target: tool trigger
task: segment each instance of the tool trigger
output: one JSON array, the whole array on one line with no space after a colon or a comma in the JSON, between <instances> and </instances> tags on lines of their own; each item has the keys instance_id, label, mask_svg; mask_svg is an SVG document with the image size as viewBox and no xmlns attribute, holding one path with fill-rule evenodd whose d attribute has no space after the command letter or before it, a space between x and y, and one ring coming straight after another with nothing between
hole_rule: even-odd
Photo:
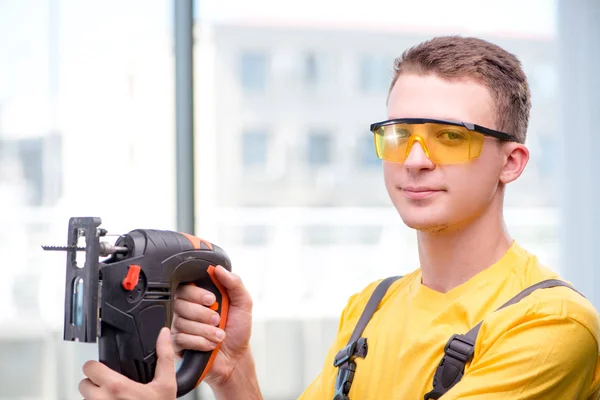
<instances>
[{"instance_id":1,"label":"tool trigger","mask_svg":"<svg viewBox=\"0 0 600 400\"><path fill-rule=\"evenodd\" d=\"M129 267L128 272L126 276L123 280L122 284L125 290L130 291L132 291L137 285L139 279L139 275L141 268L139 265L131 264Z\"/></svg>"}]
</instances>

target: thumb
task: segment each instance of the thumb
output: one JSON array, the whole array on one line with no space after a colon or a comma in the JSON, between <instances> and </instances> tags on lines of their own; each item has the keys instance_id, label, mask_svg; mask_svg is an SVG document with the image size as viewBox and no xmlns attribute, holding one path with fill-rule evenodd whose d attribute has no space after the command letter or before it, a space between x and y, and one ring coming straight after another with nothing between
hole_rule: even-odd
<instances>
[{"instance_id":1,"label":"thumb","mask_svg":"<svg viewBox=\"0 0 600 400\"><path fill-rule=\"evenodd\" d=\"M252 300L250 294L246 289L240 277L224 268L225 267L218 265L215 271L218 281L226 288L229 297L230 305L234 307L238 307L246 311L250 312L252 308Z\"/></svg>"},{"instance_id":2,"label":"thumb","mask_svg":"<svg viewBox=\"0 0 600 400\"><path fill-rule=\"evenodd\" d=\"M158 337L156 346L157 356L157 362L154 381L159 381L172 383L171 381L175 382L175 354L171 342L170 328L162 328Z\"/></svg>"}]
</instances>

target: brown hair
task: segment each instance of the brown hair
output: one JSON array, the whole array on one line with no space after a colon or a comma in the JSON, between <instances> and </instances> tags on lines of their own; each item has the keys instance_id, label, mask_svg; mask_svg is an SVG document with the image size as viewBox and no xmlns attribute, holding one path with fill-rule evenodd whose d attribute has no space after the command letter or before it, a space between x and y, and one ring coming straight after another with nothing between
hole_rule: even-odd
<instances>
[{"instance_id":1,"label":"brown hair","mask_svg":"<svg viewBox=\"0 0 600 400\"><path fill-rule=\"evenodd\" d=\"M442 78L451 79L470 78L486 85L490 91L496 107L496 129L511 134L520 144L525 142L531 106L530 91L526 76L520 62L516 56L496 45L484 40L472 37L450 36L441 36L424 42L407 50L398 58L394 62L395 73L390 88L390 93L399 75L403 73L426 74L434 74Z\"/></svg>"}]
</instances>

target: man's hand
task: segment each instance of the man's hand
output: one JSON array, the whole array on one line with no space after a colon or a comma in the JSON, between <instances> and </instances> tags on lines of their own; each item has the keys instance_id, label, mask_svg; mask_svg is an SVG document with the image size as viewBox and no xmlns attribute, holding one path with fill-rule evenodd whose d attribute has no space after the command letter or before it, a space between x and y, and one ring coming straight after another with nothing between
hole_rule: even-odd
<instances>
[{"instance_id":1,"label":"man's hand","mask_svg":"<svg viewBox=\"0 0 600 400\"><path fill-rule=\"evenodd\" d=\"M86 400L163 400L176 399L177 386L174 353L170 338L170 332L168 328L162 328L157 341L157 353L158 357L154 380L147 384L137 383L114 371L98 361L89 361L83 365L83 373L88 377L80 382L79 391Z\"/></svg>"},{"instance_id":2,"label":"man's hand","mask_svg":"<svg viewBox=\"0 0 600 400\"><path fill-rule=\"evenodd\" d=\"M252 299L238 276L228 271L221 266L217 266L215 273L218 280L227 290L229 298L229 308L225 332L216 327L219 323L219 315L208 307L215 302L215 296L210 292L193 285L184 285L179 287L176 293L174 307L174 315L172 327L172 338L176 352L180 354L185 349L208 351L216 348L217 343L221 343L218 353L212 366L205 379L208 384L214 387L222 385L230 379L241 360L248 358L252 319Z\"/></svg>"}]
</instances>

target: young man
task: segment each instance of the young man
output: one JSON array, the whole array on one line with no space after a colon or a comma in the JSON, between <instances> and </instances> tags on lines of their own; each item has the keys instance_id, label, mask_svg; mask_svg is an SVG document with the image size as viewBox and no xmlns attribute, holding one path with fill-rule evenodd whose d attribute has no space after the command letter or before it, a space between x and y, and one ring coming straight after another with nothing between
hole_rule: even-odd
<instances>
[{"instance_id":1,"label":"young man","mask_svg":"<svg viewBox=\"0 0 600 400\"><path fill-rule=\"evenodd\" d=\"M520 176L530 157L525 142L530 109L530 96L527 80L516 57L487 41L452 36L436 38L406 51L395 63L395 73L388 99L388 120L373 125L376 151L383 160L384 181L390 197L405 224L417 231L420 268L391 284L361 337L368 339L368 354L354 358L356 368L349 392L340 394L336 399L423 399L433 388L434 376L451 335L465 333L482 321L470 359L464 362L464 375L443 396L443 400L546 399L588 400L600 398L599 334L600 322L597 311L583 296L567 286L537 289L516 303L495 311L524 289L539 282L559 277L511 239L502 217L505 186ZM225 333L218 330L214 313L207 306L215 300L197 287L187 286L179 290L172 336L176 350L187 349L207 350L222 342L218 357L206 379L219 399L262 399L249 346L252 317L252 300L238 277L219 267L217 276L229 291L231 306ZM95 362L85 364L84 371L89 378L81 383L81 392L87 399L174 398L174 370L168 366L174 354L166 334L159 341L162 357L167 360L151 385L136 385ZM300 396L300 400L333 400L339 368L333 362L346 345L379 280L351 297L342 314L337 335L325 360L322 371ZM436 378L438 389L462 371L460 365L453 372L449 355L444 360L451 368Z\"/></svg>"}]
</instances>

